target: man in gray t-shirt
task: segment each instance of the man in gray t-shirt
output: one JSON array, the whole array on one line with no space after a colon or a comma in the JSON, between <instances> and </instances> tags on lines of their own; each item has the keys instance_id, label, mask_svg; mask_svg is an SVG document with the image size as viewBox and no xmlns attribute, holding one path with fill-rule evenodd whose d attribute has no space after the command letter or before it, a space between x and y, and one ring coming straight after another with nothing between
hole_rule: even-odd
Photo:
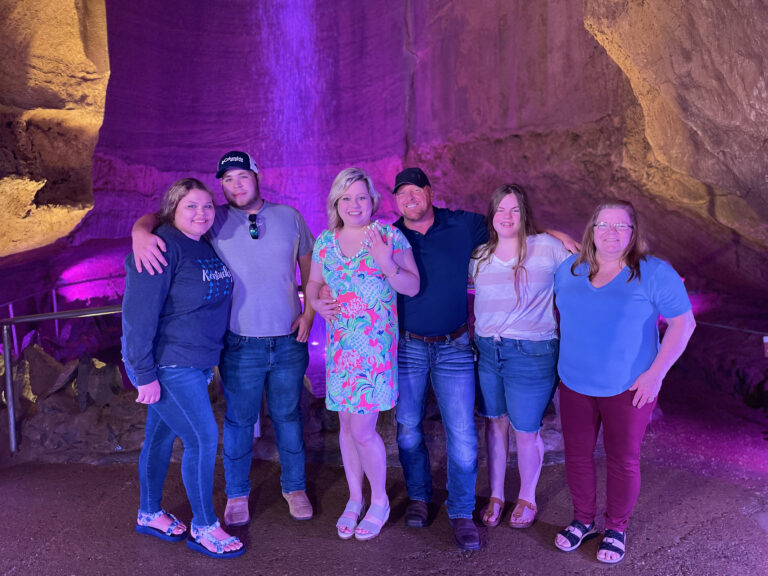
<instances>
[{"instance_id":1,"label":"man in gray t-shirt","mask_svg":"<svg viewBox=\"0 0 768 576\"><path fill-rule=\"evenodd\" d=\"M268 202L260 196L257 167L248 153L232 150L219 161L216 177L220 179L228 205L217 206L214 224L207 236L218 254L228 267L234 278L233 302L220 365L227 407L223 435L227 503L224 520L230 527L249 523L248 498L250 490L253 427L258 418L264 391L274 428L281 465L281 487L292 517L302 520L311 518L314 512L305 492L305 460L302 425L299 404L304 376L308 363L307 341L315 313L307 304L302 312L296 284L296 267L298 263L302 284L307 282L314 239L300 213L291 207ZM140 218L133 230L135 260L140 272L142 265L148 273L161 272L164 264L162 240L150 233L156 224L152 215Z\"/></svg>"}]
</instances>

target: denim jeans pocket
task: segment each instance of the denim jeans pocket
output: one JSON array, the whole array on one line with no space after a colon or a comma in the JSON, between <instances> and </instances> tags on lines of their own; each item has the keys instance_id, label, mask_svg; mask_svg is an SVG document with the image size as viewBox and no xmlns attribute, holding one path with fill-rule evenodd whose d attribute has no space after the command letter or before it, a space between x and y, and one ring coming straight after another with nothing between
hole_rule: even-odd
<instances>
[{"instance_id":1,"label":"denim jeans pocket","mask_svg":"<svg viewBox=\"0 0 768 576\"><path fill-rule=\"evenodd\" d=\"M300 347L308 347L308 342L302 342L297 339L298 337L298 329L288 336L289 340L292 344L292 345Z\"/></svg>"},{"instance_id":2,"label":"denim jeans pocket","mask_svg":"<svg viewBox=\"0 0 768 576\"><path fill-rule=\"evenodd\" d=\"M469 336L468 331L463 334L455 339L450 341L449 345L456 349L460 351L473 351L473 355L474 353L473 346Z\"/></svg>"},{"instance_id":3,"label":"denim jeans pocket","mask_svg":"<svg viewBox=\"0 0 768 576\"><path fill-rule=\"evenodd\" d=\"M231 332L226 332L224 339L224 349L232 351L237 350L241 347L243 339L238 335Z\"/></svg>"},{"instance_id":4,"label":"denim jeans pocket","mask_svg":"<svg viewBox=\"0 0 768 576\"><path fill-rule=\"evenodd\" d=\"M558 341L556 338L551 340L538 341L524 340L518 340L518 347L521 354L525 356L549 356L555 354L557 350Z\"/></svg>"},{"instance_id":5,"label":"denim jeans pocket","mask_svg":"<svg viewBox=\"0 0 768 576\"><path fill-rule=\"evenodd\" d=\"M481 352L486 352L486 353L492 349L494 341L492 337L482 337L476 334L475 334L472 340L472 343L475 349Z\"/></svg>"},{"instance_id":6,"label":"denim jeans pocket","mask_svg":"<svg viewBox=\"0 0 768 576\"><path fill-rule=\"evenodd\" d=\"M182 374L186 371L198 371L203 374L208 386L212 382L214 374L213 373L213 368L208 368L202 369L189 366L177 365L158 365L158 378L160 377L160 373L165 371L166 374Z\"/></svg>"}]
</instances>

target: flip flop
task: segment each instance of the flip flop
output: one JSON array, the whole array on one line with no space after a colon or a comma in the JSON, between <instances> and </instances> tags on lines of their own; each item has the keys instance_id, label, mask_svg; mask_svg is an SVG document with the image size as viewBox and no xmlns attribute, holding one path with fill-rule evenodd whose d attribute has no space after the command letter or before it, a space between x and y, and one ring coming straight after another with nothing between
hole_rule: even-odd
<instances>
[{"instance_id":1,"label":"flip flop","mask_svg":"<svg viewBox=\"0 0 768 576\"><path fill-rule=\"evenodd\" d=\"M497 497L490 497L487 505L484 509L481 515L481 520L484 525L490 527L496 527L500 524L504 510L505 502ZM495 520L491 522L489 519L493 517L493 513L496 506L498 506L498 514L495 516Z\"/></svg>"},{"instance_id":2,"label":"flip flop","mask_svg":"<svg viewBox=\"0 0 768 576\"><path fill-rule=\"evenodd\" d=\"M240 556L246 551L244 545L238 549L225 552L224 548L228 545L235 542L240 542L239 538L233 536L223 539L218 539L210 533L221 526L217 520L213 525L202 527L197 527L197 536L193 536L191 532L186 541L186 546L190 549L216 559L232 558ZM215 552L208 549L202 543L203 538L216 547Z\"/></svg>"},{"instance_id":3,"label":"flip flop","mask_svg":"<svg viewBox=\"0 0 768 576\"><path fill-rule=\"evenodd\" d=\"M172 542L184 540L188 534L188 530L186 527L182 533L176 534L174 532L178 526L183 525L175 516L161 509L158 513L145 513L139 512L137 517L136 532L142 534L153 536L162 540ZM148 524L163 515L167 515L173 521L165 531L151 526Z\"/></svg>"},{"instance_id":4,"label":"flip flop","mask_svg":"<svg viewBox=\"0 0 768 576\"><path fill-rule=\"evenodd\" d=\"M344 511L336 523L337 531L337 535L343 540L347 540L353 538L355 535L355 530L363 515L363 511L366 503L353 501L349 500ZM349 531L342 531L342 528L347 528Z\"/></svg>"},{"instance_id":5,"label":"flip flop","mask_svg":"<svg viewBox=\"0 0 768 576\"><path fill-rule=\"evenodd\" d=\"M537 512L537 507L529 501L519 498L509 520L509 524L511 528L520 529L524 529L529 527L534 523ZM515 520L522 518L525 513L526 508L531 510L533 512L533 516L528 520L524 522L512 522Z\"/></svg>"},{"instance_id":6,"label":"flip flop","mask_svg":"<svg viewBox=\"0 0 768 576\"><path fill-rule=\"evenodd\" d=\"M389 502L385 507L373 504L369 507L368 511L363 520L360 522L355 530L355 537L357 540L364 541L370 540L378 536L383 526L389 518L390 510ZM362 529L368 532L362 533L357 531Z\"/></svg>"}]
</instances>

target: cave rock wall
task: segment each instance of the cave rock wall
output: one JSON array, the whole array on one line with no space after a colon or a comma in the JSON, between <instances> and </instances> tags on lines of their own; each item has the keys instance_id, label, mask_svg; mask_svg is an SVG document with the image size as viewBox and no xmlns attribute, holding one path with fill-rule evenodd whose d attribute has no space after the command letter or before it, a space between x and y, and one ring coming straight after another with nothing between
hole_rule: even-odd
<instances>
[{"instance_id":1,"label":"cave rock wall","mask_svg":"<svg viewBox=\"0 0 768 576\"><path fill-rule=\"evenodd\" d=\"M621 196L638 205L653 251L673 262L693 290L708 288L764 297L768 273L768 244L765 165L766 99L764 60L768 19L765 2L607 1L486 2L313 0L273 3L232 0L224 10L218 3L168 1L160 18L155 1L48 0L33 3L11 2L0 8L9 56L0 63L4 91L0 99L3 191L19 188L11 217L21 224L9 241L21 252L67 232L93 202L93 209L67 239L67 259L106 240L125 239L136 216L154 209L164 189L181 175L197 176L219 191L212 174L218 157L230 148L252 151L262 169L262 187L265 197L299 207L316 234L325 226L325 196L337 171L355 163L369 170L384 196L379 216L386 220L396 217L390 191L395 173L405 165L421 164L433 180L437 204L483 211L491 191L503 182L518 181L530 188L540 224L580 235L593 206L603 198ZM40 206L63 206L82 210L41 240L29 231ZM18 259L0 261L21 271L25 263Z\"/></svg>"},{"instance_id":2,"label":"cave rock wall","mask_svg":"<svg viewBox=\"0 0 768 576\"><path fill-rule=\"evenodd\" d=\"M106 40L105 4L103 0L37 0L33 2L10 0L0 5L0 43L3 55L0 62L0 207L9 221L0 232L0 257L31 250L49 244L71 232L92 205L92 157L102 122L109 68Z\"/></svg>"}]
</instances>

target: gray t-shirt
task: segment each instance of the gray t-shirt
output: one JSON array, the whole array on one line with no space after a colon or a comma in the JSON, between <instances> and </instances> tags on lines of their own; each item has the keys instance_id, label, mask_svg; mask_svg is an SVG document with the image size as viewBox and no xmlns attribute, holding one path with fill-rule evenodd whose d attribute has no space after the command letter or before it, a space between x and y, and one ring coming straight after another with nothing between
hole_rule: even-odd
<instances>
[{"instance_id":1,"label":"gray t-shirt","mask_svg":"<svg viewBox=\"0 0 768 576\"><path fill-rule=\"evenodd\" d=\"M254 337L281 336L289 334L291 325L302 311L297 291L296 272L297 258L312 253L314 238L300 213L291 207L266 201L258 214L259 239L253 240L249 233L248 212L226 205L217 206L214 224L209 233L211 241L218 255L228 267L234 278L233 298L229 324L229 330L241 336Z\"/></svg>"}]
</instances>

